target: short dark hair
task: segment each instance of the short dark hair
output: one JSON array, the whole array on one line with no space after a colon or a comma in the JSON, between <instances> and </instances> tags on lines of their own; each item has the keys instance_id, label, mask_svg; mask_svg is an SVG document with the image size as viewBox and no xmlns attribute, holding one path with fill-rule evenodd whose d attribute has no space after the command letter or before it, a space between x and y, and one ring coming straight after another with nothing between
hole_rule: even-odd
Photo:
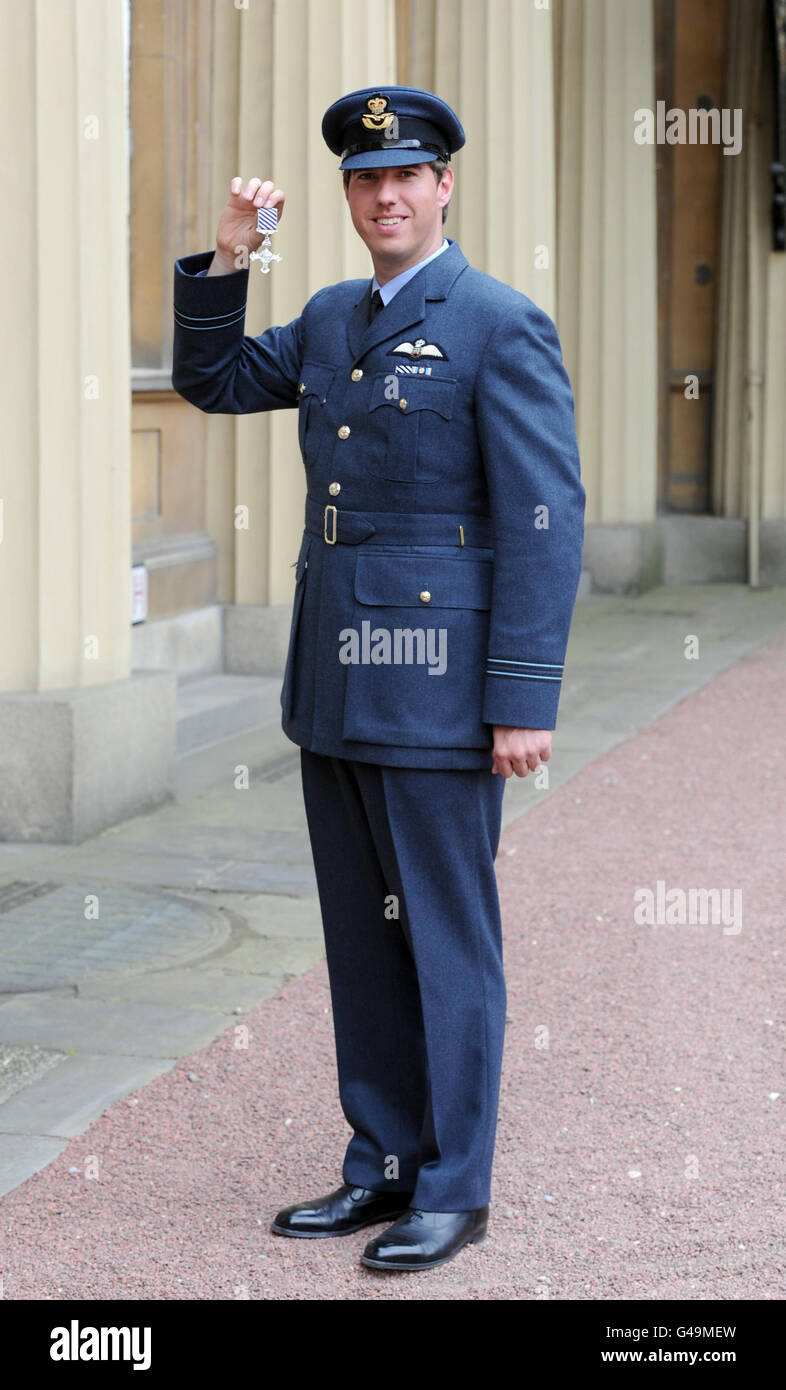
<instances>
[{"instance_id":1,"label":"short dark hair","mask_svg":"<svg viewBox=\"0 0 786 1390\"><path fill-rule=\"evenodd\" d=\"M436 184L439 185L445 171L448 166L446 161L438 157L436 160L429 162L435 176ZM345 187L348 187L352 170L342 170L343 183ZM449 203L442 208L442 223L444 224L447 218Z\"/></svg>"}]
</instances>

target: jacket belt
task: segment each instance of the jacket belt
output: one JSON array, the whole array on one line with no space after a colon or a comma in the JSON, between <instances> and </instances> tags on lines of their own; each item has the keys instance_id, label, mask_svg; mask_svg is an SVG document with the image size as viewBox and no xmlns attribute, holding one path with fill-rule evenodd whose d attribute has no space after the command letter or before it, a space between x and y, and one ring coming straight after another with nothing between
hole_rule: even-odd
<instances>
[{"instance_id":1,"label":"jacket belt","mask_svg":"<svg viewBox=\"0 0 786 1390\"><path fill-rule=\"evenodd\" d=\"M351 511L307 497L305 508L305 530L331 544L357 544L374 539L372 543L401 545L436 545L493 548L494 536L491 517L475 514L423 514Z\"/></svg>"}]
</instances>

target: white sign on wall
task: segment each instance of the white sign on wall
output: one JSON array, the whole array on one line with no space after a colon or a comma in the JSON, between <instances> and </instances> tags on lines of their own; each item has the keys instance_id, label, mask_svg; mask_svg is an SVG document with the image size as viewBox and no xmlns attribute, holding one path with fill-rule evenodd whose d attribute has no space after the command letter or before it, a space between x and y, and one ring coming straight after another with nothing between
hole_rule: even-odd
<instances>
[{"instance_id":1,"label":"white sign on wall","mask_svg":"<svg viewBox=\"0 0 786 1390\"><path fill-rule=\"evenodd\" d=\"M148 606L148 578L146 564L140 563L132 566L131 575L131 619L132 625L146 621Z\"/></svg>"}]
</instances>

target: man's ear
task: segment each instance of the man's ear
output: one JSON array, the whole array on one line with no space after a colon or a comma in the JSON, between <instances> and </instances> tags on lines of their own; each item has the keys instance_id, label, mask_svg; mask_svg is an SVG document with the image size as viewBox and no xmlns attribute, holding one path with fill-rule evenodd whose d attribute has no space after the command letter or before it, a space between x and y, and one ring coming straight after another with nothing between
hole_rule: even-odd
<instances>
[{"instance_id":1,"label":"man's ear","mask_svg":"<svg viewBox=\"0 0 786 1390\"><path fill-rule=\"evenodd\" d=\"M440 207L444 207L448 202L452 194L454 183L454 174L452 169L448 167L444 171L437 189L438 201Z\"/></svg>"}]
</instances>

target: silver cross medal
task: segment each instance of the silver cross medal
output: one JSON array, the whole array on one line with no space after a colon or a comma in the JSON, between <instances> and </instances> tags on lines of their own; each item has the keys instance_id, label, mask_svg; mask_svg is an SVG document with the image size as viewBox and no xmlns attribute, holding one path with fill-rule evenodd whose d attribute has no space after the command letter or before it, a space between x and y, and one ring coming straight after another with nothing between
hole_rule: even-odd
<instances>
[{"instance_id":1,"label":"silver cross medal","mask_svg":"<svg viewBox=\"0 0 786 1390\"><path fill-rule=\"evenodd\" d=\"M282 257L272 252L270 240L271 233L277 231L278 213L277 208L259 207L257 213L257 231L266 233L260 249L250 254L250 260L258 259L261 263L261 272L265 274L270 272L271 261L281 262Z\"/></svg>"}]
</instances>

